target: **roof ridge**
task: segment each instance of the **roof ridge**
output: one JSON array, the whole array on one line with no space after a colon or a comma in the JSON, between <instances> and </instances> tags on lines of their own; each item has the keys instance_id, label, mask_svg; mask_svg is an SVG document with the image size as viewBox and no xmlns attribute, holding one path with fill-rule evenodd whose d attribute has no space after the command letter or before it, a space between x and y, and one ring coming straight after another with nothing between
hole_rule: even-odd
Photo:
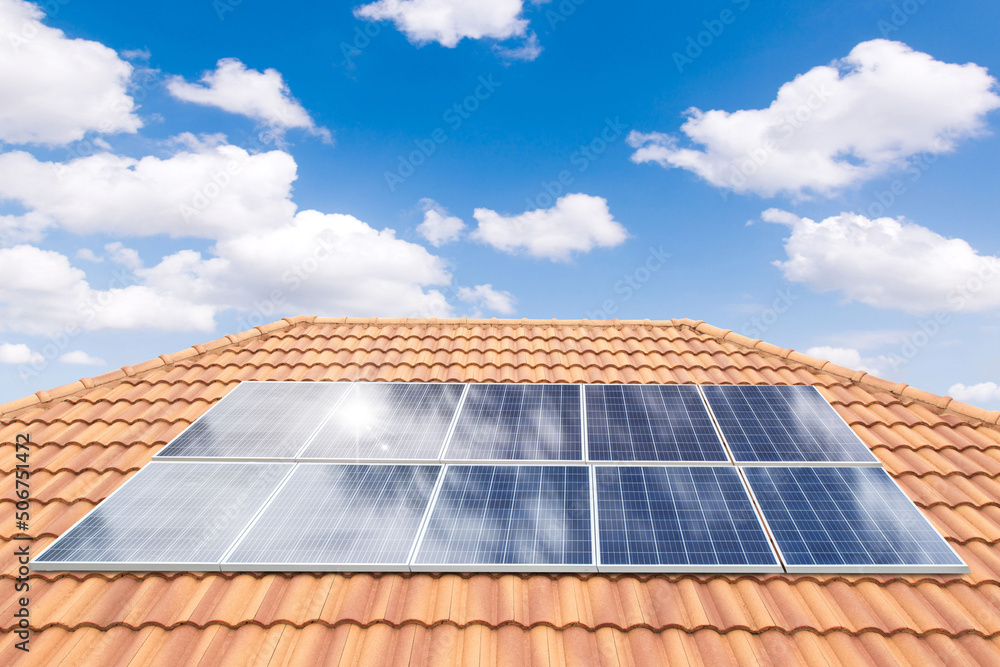
<instances>
[{"instance_id":1,"label":"roof ridge","mask_svg":"<svg viewBox=\"0 0 1000 667\"><path fill-rule=\"evenodd\" d=\"M94 387L112 383L185 359L199 356L223 347L257 339L277 331L288 330L303 323L316 324L365 324L371 326L434 325L545 326L571 327L576 326L611 326L619 329L625 326L669 326L688 329L761 353L796 362L827 374L845 378L856 384L893 394L926 404L938 410L946 411L990 425L1000 425L1000 411L991 411L944 396L918 389L901 382L896 383L863 371L850 369L788 348L784 348L697 320L678 318L667 320L590 320L467 318L379 318L323 317L300 315L279 320L202 344L196 344L183 350L91 378L86 378L49 390L40 390L26 397L0 405L0 416L27 408L48 403Z\"/></svg>"},{"instance_id":2,"label":"roof ridge","mask_svg":"<svg viewBox=\"0 0 1000 667\"><path fill-rule=\"evenodd\" d=\"M184 626L202 630L212 627L224 627L232 630L247 626L256 626L263 629L285 626L300 630L310 626L320 626L330 629L346 626L367 629L378 625L398 629L410 626L426 628L449 626L459 630L475 627L481 627L493 630L508 627L529 631L538 628L549 628L555 631L563 631L576 628L589 632L610 629L625 633L635 631L663 632L669 630L678 630L690 635L707 630L722 635L733 633L746 633L757 635L775 632L788 636L804 633L819 637L841 633L856 637L873 634L888 638L907 634L918 639L940 636L956 639L967 636L974 636L989 641L1000 637L1000 631L990 632L970 627L956 631L939 625L920 630L909 627L881 628L870 624L853 629L840 625L829 625L823 628L800 624L793 627L787 627L774 623L752 627L744 623L731 623L725 626L720 623L681 624L676 621L654 625L646 621L625 625L608 621L589 624L582 621L572 621L559 624L551 621L534 621L504 620L496 623L483 618L474 618L460 622L449 618L430 621L412 617L398 621L380 618L363 621L357 618L343 617L333 622L320 618L297 622L284 618L276 618L267 622L254 618L233 622L219 618L212 618L200 623L189 619L167 623L159 621L146 621L135 624L123 620L102 624L91 621L69 624L57 621L31 626L37 633L55 627L71 632L85 628L106 631L117 626L133 631L155 628L170 631Z\"/></svg>"}]
</instances>

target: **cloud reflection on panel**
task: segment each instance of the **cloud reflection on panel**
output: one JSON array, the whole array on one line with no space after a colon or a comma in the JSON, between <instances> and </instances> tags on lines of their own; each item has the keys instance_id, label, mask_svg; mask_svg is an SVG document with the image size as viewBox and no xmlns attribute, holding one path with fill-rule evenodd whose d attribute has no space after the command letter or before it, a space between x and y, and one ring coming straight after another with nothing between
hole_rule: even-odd
<instances>
[{"instance_id":1,"label":"cloud reflection on panel","mask_svg":"<svg viewBox=\"0 0 1000 667\"><path fill-rule=\"evenodd\" d=\"M521 461L582 460L582 444L579 385L474 384L470 387L444 460L452 460L517 460Z\"/></svg>"},{"instance_id":2,"label":"cloud reflection on panel","mask_svg":"<svg viewBox=\"0 0 1000 667\"><path fill-rule=\"evenodd\" d=\"M582 466L449 466L421 545L414 560L413 570L440 571L536 571L581 570L593 565L588 467Z\"/></svg>"},{"instance_id":3,"label":"cloud reflection on panel","mask_svg":"<svg viewBox=\"0 0 1000 667\"><path fill-rule=\"evenodd\" d=\"M434 383L359 383L312 439L311 443L299 456L300 460L357 460L362 458L392 460L438 460L450 425L464 388L462 384Z\"/></svg>"},{"instance_id":4,"label":"cloud reflection on panel","mask_svg":"<svg viewBox=\"0 0 1000 667\"><path fill-rule=\"evenodd\" d=\"M383 571L406 570L408 557L440 471L440 466L302 464L298 466L289 480L223 565L223 570L302 569L315 571L334 570L371 569L377 563Z\"/></svg>"}]
</instances>

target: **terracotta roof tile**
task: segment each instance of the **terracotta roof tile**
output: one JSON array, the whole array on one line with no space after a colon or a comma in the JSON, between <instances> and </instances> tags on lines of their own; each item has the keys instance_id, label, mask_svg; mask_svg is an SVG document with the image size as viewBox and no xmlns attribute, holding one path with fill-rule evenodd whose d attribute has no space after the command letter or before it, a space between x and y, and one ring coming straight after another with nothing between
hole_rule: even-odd
<instances>
[{"instance_id":1,"label":"terracotta roof tile","mask_svg":"<svg viewBox=\"0 0 1000 667\"><path fill-rule=\"evenodd\" d=\"M239 381L264 379L650 383L803 384L816 385L973 570L966 576L676 575L672 576L383 574L37 573L32 581L32 661L41 664L408 664L412 663L551 664L653 664L671 661L713 664L773 664L1000 663L1000 433L993 413L697 322L369 320L289 318L1 406L0 470L10 473L14 435L27 431L38 445L32 452L32 529L35 553L89 511ZM9 482L0 498L0 564L11 571L14 497ZM0 662L13 665L20 657L8 632L0 638ZM5 586L2 629L10 629L13 586Z\"/></svg>"}]
</instances>

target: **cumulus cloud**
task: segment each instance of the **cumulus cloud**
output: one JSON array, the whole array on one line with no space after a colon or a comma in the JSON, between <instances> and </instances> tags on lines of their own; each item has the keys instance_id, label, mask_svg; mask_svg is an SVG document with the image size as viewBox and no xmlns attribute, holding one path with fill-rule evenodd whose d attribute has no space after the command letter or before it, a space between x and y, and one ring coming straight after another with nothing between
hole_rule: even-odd
<instances>
[{"instance_id":1,"label":"cumulus cloud","mask_svg":"<svg viewBox=\"0 0 1000 667\"><path fill-rule=\"evenodd\" d=\"M859 43L846 58L812 69L780 87L775 100L767 108L734 111L689 109L681 130L690 144L684 147L678 137L661 133L631 133L627 141L636 149L631 160L687 169L717 187L769 196L784 192L793 196L832 195L838 190L906 166L912 156L923 153L938 154L953 150L960 140L983 133L986 113L1000 106L1000 98L995 91L996 81L985 68L972 63L961 65L942 62L898 42L880 39Z\"/></svg>"},{"instance_id":2,"label":"cumulus cloud","mask_svg":"<svg viewBox=\"0 0 1000 667\"><path fill-rule=\"evenodd\" d=\"M532 256L557 261L568 261L573 252L588 252L595 247L614 247L624 242L627 237L626 229L612 218L605 198L578 193L561 196L551 208L534 210L508 217L486 208L476 208L473 215L479 224L472 237L508 254L524 251Z\"/></svg>"},{"instance_id":3,"label":"cumulus cloud","mask_svg":"<svg viewBox=\"0 0 1000 667\"><path fill-rule=\"evenodd\" d=\"M52 222L48 217L35 212L30 212L24 215L0 215L0 246L7 246L27 242L37 242L45 236L45 229L51 226Z\"/></svg>"},{"instance_id":4,"label":"cumulus cloud","mask_svg":"<svg viewBox=\"0 0 1000 667\"><path fill-rule=\"evenodd\" d=\"M44 356L31 350L27 344L20 344L0 343L0 364L36 364L44 361Z\"/></svg>"},{"instance_id":5,"label":"cumulus cloud","mask_svg":"<svg viewBox=\"0 0 1000 667\"><path fill-rule=\"evenodd\" d=\"M208 332L214 327L212 308L192 302L181 296L118 280L103 290L92 288L83 271L73 267L67 257L57 252L26 245L20 245L0 250L0 331L14 331L28 334L51 335L67 326L74 326L84 330L111 329L132 330L149 328L167 331L199 330Z\"/></svg>"},{"instance_id":6,"label":"cumulus cloud","mask_svg":"<svg viewBox=\"0 0 1000 667\"><path fill-rule=\"evenodd\" d=\"M97 42L81 39L70 39L62 31L42 24L44 13L37 5L21 0L0 0L0 98L0 141L15 144L32 143L54 145L80 140L89 130L103 133L134 132L142 126L134 101L127 93L127 86L133 71L131 65L118 57L115 51Z\"/></svg>"},{"instance_id":7,"label":"cumulus cloud","mask_svg":"<svg viewBox=\"0 0 1000 667\"><path fill-rule=\"evenodd\" d=\"M475 0L379 0L357 8L354 15L360 18L373 21L389 20L415 44L435 42L449 48L455 47L462 38L476 39L489 38L500 40L526 35L528 21L522 18L523 0L492 0L486 3Z\"/></svg>"},{"instance_id":8,"label":"cumulus cloud","mask_svg":"<svg viewBox=\"0 0 1000 667\"><path fill-rule=\"evenodd\" d=\"M419 245L400 240L391 229L378 230L349 215L302 211L288 224L223 240L214 246L214 256L207 257L188 249L166 257L156 267L137 269L136 274L157 291L184 294L215 309L234 308L247 312L262 304L288 311L333 315L421 314L448 315L452 311L439 291L422 287L449 284L451 277L442 260Z\"/></svg>"},{"instance_id":9,"label":"cumulus cloud","mask_svg":"<svg viewBox=\"0 0 1000 667\"><path fill-rule=\"evenodd\" d=\"M861 370L879 376L884 375L891 365L889 358L884 356L868 357L863 357L858 349L850 348L823 346L808 348L805 353L811 356L827 360L850 369Z\"/></svg>"},{"instance_id":10,"label":"cumulus cloud","mask_svg":"<svg viewBox=\"0 0 1000 667\"><path fill-rule=\"evenodd\" d=\"M93 356L81 350L76 350L65 353L59 357L59 361L63 363L77 365L91 365L98 366L107 365L104 360Z\"/></svg>"},{"instance_id":11,"label":"cumulus cloud","mask_svg":"<svg viewBox=\"0 0 1000 667\"><path fill-rule=\"evenodd\" d=\"M424 198L419 201L424 211L424 220L417 228L417 232L436 247L457 240L465 226L464 222L459 217L449 216L447 210L432 199Z\"/></svg>"},{"instance_id":12,"label":"cumulus cloud","mask_svg":"<svg viewBox=\"0 0 1000 667\"><path fill-rule=\"evenodd\" d=\"M513 314L515 310L514 305L516 301L511 293L494 289L490 283L473 287L463 287L458 289L457 294L459 299L476 307L477 311L473 316L479 316L478 309L501 313L506 315Z\"/></svg>"},{"instance_id":13,"label":"cumulus cloud","mask_svg":"<svg viewBox=\"0 0 1000 667\"><path fill-rule=\"evenodd\" d=\"M99 257L89 248L80 248L75 254L76 258L86 261L95 263L99 263L103 262L103 258Z\"/></svg>"},{"instance_id":14,"label":"cumulus cloud","mask_svg":"<svg viewBox=\"0 0 1000 667\"><path fill-rule=\"evenodd\" d=\"M105 152L64 162L42 162L27 152L16 151L0 154L0 199L11 200L34 212L33 226L37 231L52 223L76 234L107 233L126 236L163 234L217 239L251 229L265 228L292 217L296 208L289 197L298 166L290 154L280 151L252 154L237 146L194 142L189 136L189 148L166 158L148 156L138 159Z\"/></svg>"},{"instance_id":15,"label":"cumulus cloud","mask_svg":"<svg viewBox=\"0 0 1000 667\"><path fill-rule=\"evenodd\" d=\"M292 96L288 86L279 72L271 67L263 72L247 68L239 59L225 58L218 61L215 70L204 72L198 83L187 82L180 76L171 77L167 82L167 90L177 99L198 104L219 108L228 112L243 115L278 129L302 128L321 136L327 141L332 140L327 128L318 127L307 111Z\"/></svg>"},{"instance_id":16,"label":"cumulus cloud","mask_svg":"<svg viewBox=\"0 0 1000 667\"><path fill-rule=\"evenodd\" d=\"M948 390L948 394L958 400L972 404L987 404L1000 402L1000 385L994 382L984 382L967 386L960 383L952 385Z\"/></svg>"},{"instance_id":17,"label":"cumulus cloud","mask_svg":"<svg viewBox=\"0 0 1000 667\"><path fill-rule=\"evenodd\" d=\"M818 222L776 209L769 209L761 215L765 221L787 225L791 232L784 245L788 260L775 262L789 281L804 283L817 292L839 291L845 298L880 308L893 308L916 314L923 314L938 310L981 312L1000 308L1000 258L980 254L963 239L948 239L927 228L902 219L880 218L872 220L854 213L841 213Z\"/></svg>"}]
</instances>

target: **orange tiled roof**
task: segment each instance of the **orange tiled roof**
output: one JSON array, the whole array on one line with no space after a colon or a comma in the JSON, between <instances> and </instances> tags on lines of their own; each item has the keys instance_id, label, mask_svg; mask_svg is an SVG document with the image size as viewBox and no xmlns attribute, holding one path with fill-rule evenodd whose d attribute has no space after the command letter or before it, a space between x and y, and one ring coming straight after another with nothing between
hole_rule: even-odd
<instances>
[{"instance_id":1,"label":"orange tiled roof","mask_svg":"<svg viewBox=\"0 0 1000 667\"><path fill-rule=\"evenodd\" d=\"M578 663L643 665L676 660L712 664L799 663L820 664L1000 664L1000 412L990 412L691 320L649 321L358 320L290 318L0 406L4 490L0 508L2 560L0 663L53 664L233 664ZM964 576L868 575L451 575L405 574L39 573L31 578L31 654L13 648L14 502L14 440L17 433L31 434L32 551L35 555L145 464L162 447L241 380L403 380L815 384L972 569Z\"/></svg>"}]
</instances>

